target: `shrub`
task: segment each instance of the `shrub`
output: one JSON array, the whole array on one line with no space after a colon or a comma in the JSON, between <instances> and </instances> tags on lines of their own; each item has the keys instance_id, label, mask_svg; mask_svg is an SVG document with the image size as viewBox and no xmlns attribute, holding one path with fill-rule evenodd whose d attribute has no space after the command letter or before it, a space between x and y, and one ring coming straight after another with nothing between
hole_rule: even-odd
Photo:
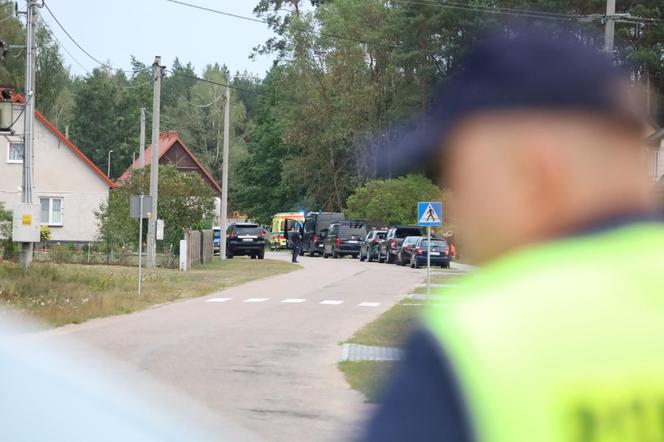
<instances>
[{"instance_id":1,"label":"shrub","mask_svg":"<svg viewBox=\"0 0 664 442\"><path fill-rule=\"evenodd\" d=\"M71 262L73 258L73 253L70 247L57 244L49 249L49 256L50 260L58 264Z\"/></svg>"},{"instance_id":2,"label":"shrub","mask_svg":"<svg viewBox=\"0 0 664 442\"><path fill-rule=\"evenodd\" d=\"M15 259L18 253L17 244L12 241L12 212L4 208L4 204L0 201L0 249L2 249L2 260L11 260Z\"/></svg>"},{"instance_id":3,"label":"shrub","mask_svg":"<svg viewBox=\"0 0 664 442\"><path fill-rule=\"evenodd\" d=\"M415 224L417 220L417 201L441 201L442 191L426 177L419 175L410 175L394 179L369 181L364 186L359 188L348 199L345 214L348 219L358 219L365 220L371 224L380 225Z\"/></svg>"},{"instance_id":4,"label":"shrub","mask_svg":"<svg viewBox=\"0 0 664 442\"><path fill-rule=\"evenodd\" d=\"M44 243L47 242L51 240L51 231L49 227L45 225L41 225L40 228L40 242Z\"/></svg>"}]
</instances>

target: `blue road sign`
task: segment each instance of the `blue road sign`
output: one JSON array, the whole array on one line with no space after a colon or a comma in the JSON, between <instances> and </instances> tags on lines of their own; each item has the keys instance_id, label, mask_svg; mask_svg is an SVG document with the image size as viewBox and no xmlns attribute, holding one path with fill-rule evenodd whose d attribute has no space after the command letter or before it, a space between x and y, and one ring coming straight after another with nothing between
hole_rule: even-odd
<instances>
[{"instance_id":1,"label":"blue road sign","mask_svg":"<svg viewBox=\"0 0 664 442\"><path fill-rule=\"evenodd\" d=\"M443 222L442 203L440 202L418 202L418 226L428 226L432 227L441 226Z\"/></svg>"}]
</instances>

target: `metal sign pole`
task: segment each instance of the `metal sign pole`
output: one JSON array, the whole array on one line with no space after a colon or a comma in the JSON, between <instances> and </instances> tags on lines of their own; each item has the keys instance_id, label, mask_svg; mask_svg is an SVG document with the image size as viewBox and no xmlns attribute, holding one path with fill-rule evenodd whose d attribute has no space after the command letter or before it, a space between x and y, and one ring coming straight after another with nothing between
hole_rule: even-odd
<instances>
[{"instance_id":1,"label":"metal sign pole","mask_svg":"<svg viewBox=\"0 0 664 442\"><path fill-rule=\"evenodd\" d=\"M427 303L430 299L430 266L431 246L431 228L429 225L427 228Z\"/></svg>"},{"instance_id":2,"label":"metal sign pole","mask_svg":"<svg viewBox=\"0 0 664 442\"><path fill-rule=\"evenodd\" d=\"M142 278L142 245L143 223L143 200L144 196L142 193L139 198L139 228L138 251L138 297L141 298Z\"/></svg>"}]
</instances>

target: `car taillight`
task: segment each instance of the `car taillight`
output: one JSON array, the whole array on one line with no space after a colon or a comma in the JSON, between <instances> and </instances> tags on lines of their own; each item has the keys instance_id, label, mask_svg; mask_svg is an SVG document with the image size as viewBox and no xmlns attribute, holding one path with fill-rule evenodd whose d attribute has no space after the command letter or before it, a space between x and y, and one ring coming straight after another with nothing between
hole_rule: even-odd
<instances>
[{"instance_id":1,"label":"car taillight","mask_svg":"<svg viewBox=\"0 0 664 442\"><path fill-rule=\"evenodd\" d=\"M259 238L263 239L264 237L264 233L263 231L259 231Z\"/></svg>"},{"instance_id":2,"label":"car taillight","mask_svg":"<svg viewBox=\"0 0 664 442\"><path fill-rule=\"evenodd\" d=\"M403 249L407 250L411 250L412 248L413 247L406 245L408 246L403 246Z\"/></svg>"},{"instance_id":3,"label":"car taillight","mask_svg":"<svg viewBox=\"0 0 664 442\"><path fill-rule=\"evenodd\" d=\"M339 245L341 244L341 240L340 238L336 238L335 243L337 244L335 245Z\"/></svg>"},{"instance_id":4,"label":"car taillight","mask_svg":"<svg viewBox=\"0 0 664 442\"><path fill-rule=\"evenodd\" d=\"M449 247L446 247L444 251L445 256L446 255L449 255Z\"/></svg>"},{"instance_id":5,"label":"car taillight","mask_svg":"<svg viewBox=\"0 0 664 442\"><path fill-rule=\"evenodd\" d=\"M318 238L316 234L314 234L312 239L313 243L316 243L318 240Z\"/></svg>"},{"instance_id":6,"label":"car taillight","mask_svg":"<svg viewBox=\"0 0 664 442\"><path fill-rule=\"evenodd\" d=\"M419 246L416 250L416 253L419 255L421 255L423 252L422 248L420 247Z\"/></svg>"},{"instance_id":7,"label":"car taillight","mask_svg":"<svg viewBox=\"0 0 664 442\"><path fill-rule=\"evenodd\" d=\"M396 248L397 244L396 240L392 240L390 244L392 248Z\"/></svg>"}]
</instances>

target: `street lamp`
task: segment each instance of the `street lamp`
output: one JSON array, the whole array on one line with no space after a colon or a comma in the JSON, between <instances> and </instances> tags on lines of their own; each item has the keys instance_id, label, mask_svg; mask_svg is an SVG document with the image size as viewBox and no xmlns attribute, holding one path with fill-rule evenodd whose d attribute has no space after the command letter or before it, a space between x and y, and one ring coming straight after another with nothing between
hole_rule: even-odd
<instances>
[{"instance_id":1,"label":"street lamp","mask_svg":"<svg viewBox=\"0 0 664 442\"><path fill-rule=\"evenodd\" d=\"M111 160L111 155L114 151L113 150L109 150L108 154L107 167L107 175L110 179Z\"/></svg>"}]
</instances>

